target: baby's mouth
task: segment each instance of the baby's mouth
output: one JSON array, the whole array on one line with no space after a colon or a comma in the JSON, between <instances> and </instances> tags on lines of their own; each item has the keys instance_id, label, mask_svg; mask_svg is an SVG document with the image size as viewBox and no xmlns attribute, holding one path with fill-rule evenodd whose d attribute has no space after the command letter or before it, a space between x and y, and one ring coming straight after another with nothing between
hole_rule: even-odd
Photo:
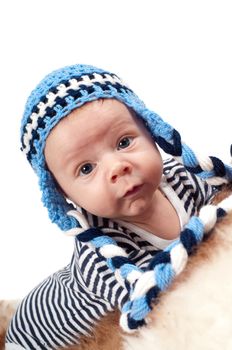
<instances>
[{"instance_id":1,"label":"baby's mouth","mask_svg":"<svg viewBox=\"0 0 232 350\"><path fill-rule=\"evenodd\" d=\"M137 194L139 192L143 185L136 185L138 186L134 186L124 194L123 198L124 196L124 198L127 197Z\"/></svg>"}]
</instances>

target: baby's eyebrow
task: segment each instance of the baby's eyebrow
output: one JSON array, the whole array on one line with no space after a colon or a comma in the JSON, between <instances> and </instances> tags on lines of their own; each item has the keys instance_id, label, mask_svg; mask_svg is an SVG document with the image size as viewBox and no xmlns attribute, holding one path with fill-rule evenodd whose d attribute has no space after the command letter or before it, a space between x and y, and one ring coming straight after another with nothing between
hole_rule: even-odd
<instances>
[{"instance_id":1,"label":"baby's eyebrow","mask_svg":"<svg viewBox=\"0 0 232 350\"><path fill-rule=\"evenodd\" d=\"M72 162L72 160L74 160L76 164L77 162L81 163L86 160L94 154L94 146L93 141L89 139L92 135L87 136L82 135L79 137L78 135L76 142L72 145L71 149L67 151L67 160ZM135 127L135 123L130 122L132 121L124 120L119 120L115 122L114 122L111 129L112 137L112 142L115 136L116 140L119 136L118 134L120 134L120 138L124 133L126 134ZM107 130L105 136L108 133ZM104 137L104 135L101 135L101 137Z\"/></svg>"},{"instance_id":2,"label":"baby's eyebrow","mask_svg":"<svg viewBox=\"0 0 232 350\"><path fill-rule=\"evenodd\" d=\"M87 148L86 145L83 144L83 145L73 147L72 149L67 150L66 154L64 154L62 158L63 164L63 166L68 167L75 167L77 166L85 160L87 156L86 152Z\"/></svg>"}]
</instances>

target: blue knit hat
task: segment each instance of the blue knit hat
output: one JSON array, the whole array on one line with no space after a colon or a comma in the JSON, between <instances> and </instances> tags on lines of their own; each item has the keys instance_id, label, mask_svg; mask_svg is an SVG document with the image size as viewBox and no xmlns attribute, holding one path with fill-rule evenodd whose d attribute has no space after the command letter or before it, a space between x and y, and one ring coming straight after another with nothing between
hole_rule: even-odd
<instances>
[{"instance_id":1,"label":"blue knit hat","mask_svg":"<svg viewBox=\"0 0 232 350\"><path fill-rule=\"evenodd\" d=\"M22 121L21 132L21 136L22 150L26 155L28 159L39 178L39 182L42 193L42 200L45 206L48 210L51 221L57 224L64 231L71 229L80 225L74 217L67 215L67 212L74 208L72 204L68 203L57 187L53 177L47 168L44 155L44 150L46 139L53 127L73 110L88 102L102 98L115 98L134 110L139 118L143 119L155 142L167 153L173 156L186 166L187 169L202 177L212 184L218 184L230 181L232 180L232 172L231 168L225 165L218 159L214 157L208 157L207 160L200 161L189 147L181 142L180 134L172 127L151 110L147 109L145 105L129 87L116 75L104 70L87 65L72 65L54 71L45 77L32 92L27 101Z\"/></svg>"}]
</instances>

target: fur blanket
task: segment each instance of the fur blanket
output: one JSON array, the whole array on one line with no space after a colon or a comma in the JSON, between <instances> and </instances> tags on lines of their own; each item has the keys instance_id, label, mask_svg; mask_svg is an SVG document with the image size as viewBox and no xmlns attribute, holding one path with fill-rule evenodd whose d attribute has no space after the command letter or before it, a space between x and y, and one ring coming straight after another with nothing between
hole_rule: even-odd
<instances>
[{"instance_id":1,"label":"fur blanket","mask_svg":"<svg viewBox=\"0 0 232 350\"><path fill-rule=\"evenodd\" d=\"M0 350L4 350L5 337L5 333L8 326L9 322L13 315L16 309L19 302L19 300L1 300L0 303Z\"/></svg>"},{"instance_id":2,"label":"fur blanket","mask_svg":"<svg viewBox=\"0 0 232 350\"><path fill-rule=\"evenodd\" d=\"M189 260L187 267L167 291L160 296L159 301L149 316L150 323L132 335L125 335L118 326L119 312L112 312L99 322L95 329L92 337L82 339L79 345L67 348L71 350L109 350L113 349L124 350L170 350L220 350L232 350L232 280L230 276L232 268L232 214L230 214L217 224L209 238L199 246L196 252Z\"/></svg>"}]
</instances>

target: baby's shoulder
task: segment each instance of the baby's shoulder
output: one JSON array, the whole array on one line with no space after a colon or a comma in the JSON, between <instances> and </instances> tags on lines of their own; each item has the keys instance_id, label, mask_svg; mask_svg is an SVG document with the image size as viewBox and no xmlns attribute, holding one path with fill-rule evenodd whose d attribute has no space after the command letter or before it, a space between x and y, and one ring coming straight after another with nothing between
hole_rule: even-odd
<instances>
[{"instance_id":1,"label":"baby's shoulder","mask_svg":"<svg viewBox=\"0 0 232 350\"><path fill-rule=\"evenodd\" d=\"M180 176L184 176L182 175L188 176L188 172L184 165L177 161L176 159L172 158L168 158L163 161L163 173L164 175L175 176L173 175Z\"/></svg>"},{"instance_id":2,"label":"baby's shoulder","mask_svg":"<svg viewBox=\"0 0 232 350\"><path fill-rule=\"evenodd\" d=\"M205 186L205 181L203 180L199 177L192 173L182 164L175 159L173 158L169 158L163 161L163 181L168 183L170 185L175 189L179 188L181 184L190 190L192 190L196 191L196 188Z\"/></svg>"}]
</instances>

